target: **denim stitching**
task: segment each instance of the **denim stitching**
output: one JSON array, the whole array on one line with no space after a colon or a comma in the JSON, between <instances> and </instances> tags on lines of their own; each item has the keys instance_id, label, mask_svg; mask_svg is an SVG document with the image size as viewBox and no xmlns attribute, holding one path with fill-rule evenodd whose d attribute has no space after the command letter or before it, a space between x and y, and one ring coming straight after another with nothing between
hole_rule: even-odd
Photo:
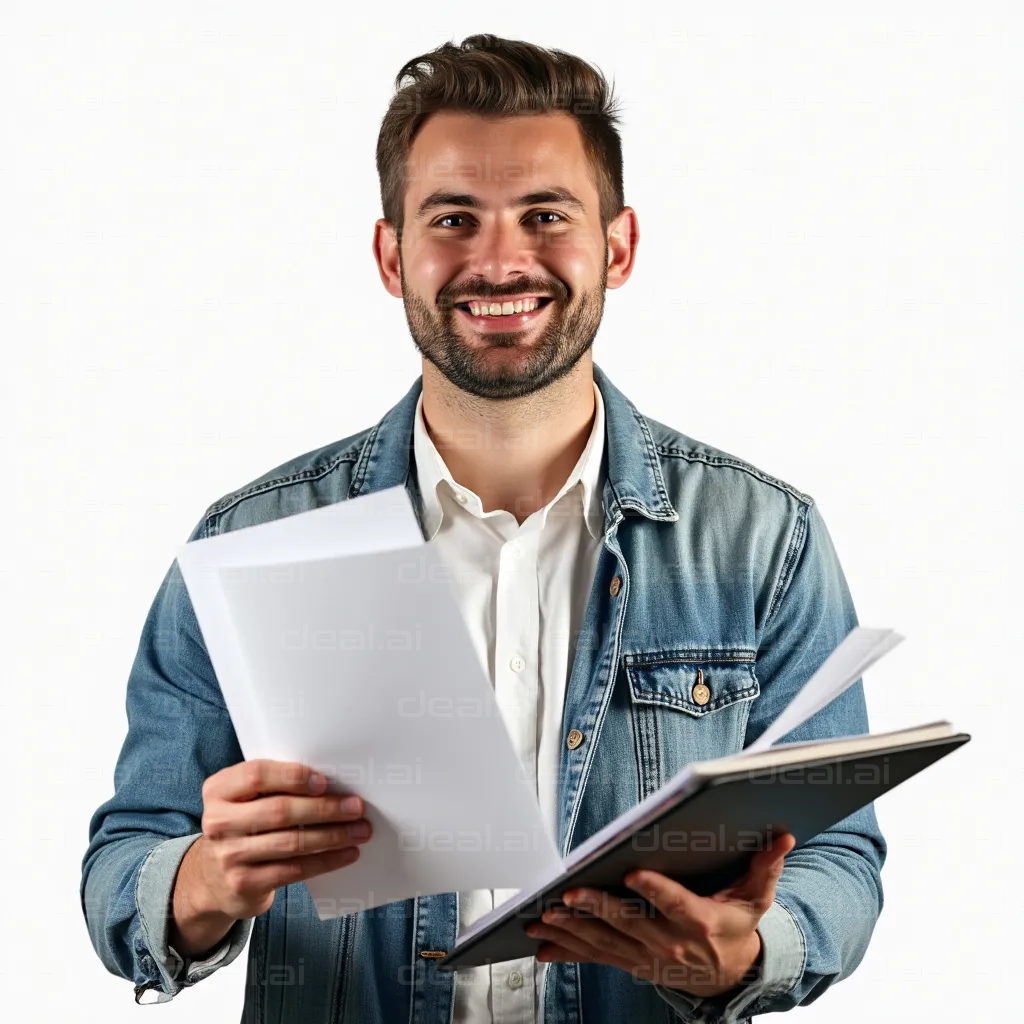
<instances>
[{"instance_id":1,"label":"denim stitching","mask_svg":"<svg viewBox=\"0 0 1024 1024\"><path fill-rule=\"evenodd\" d=\"M592 722L588 723L591 737L584 763L579 773L566 833L563 856L569 849L582 805L581 797L589 778L600 730L613 694L618 666L630 581L628 565L621 553L610 552L619 564L622 576L621 597L615 617L615 635L612 642L611 656L607 665L608 680L605 684L601 703ZM609 534L615 529L621 520L616 520L605 534L604 543L606 547ZM606 668L603 664L598 671L603 674Z\"/></svg>"},{"instance_id":2,"label":"denim stitching","mask_svg":"<svg viewBox=\"0 0 1024 1024\"><path fill-rule=\"evenodd\" d=\"M297 483L316 479L325 476L343 464L357 462L358 453L346 451L324 467L302 470L293 474L266 481L247 489L232 493L220 499L207 509L206 518L210 520L216 518L241 501L267 492L271 490Z\"/></svg>"},{"instance_id":3,"label":"denim stitching","mask_svg":"<svg viewBox=\"0 0 1024 1024\"><path fill-rule=\"evenodd\" d=\"M670 694L661 694L654 691L634 691L634 697L637 702L650 705L668 705L687 712L696 717L704 717L709 713L751 697L757 695L757 687L751 687L723 697L713 703L696 710L691 703Z\"/></svg>"},{"instance_id":4,"label":"denim stitching","mask_svg":"<svg viewBox=\"0 0 1024 1024\"><path fill-rule=\"evenodd\" d=\"M659 454L692 462L702 462L708 465L738 469L796 498L801 502L809 505L814 504L814 499L783 480L773 477L749 463L734 457L723 455L711 455L689 449L676 448L665 444L657 444L656 449Z\"/></svg>"},{"instance_id":5,"label":"denim stitching","mask_svg":"<svg viewBox=\"0 0 1024 1024\"><path fill-rule=\"evenodd\" d=\"M786 558L777 583L768 612L762 627L762 634L766 631L784 596L792 579L793 571L795 565L803 551L807 532L807 517L810 507L805 505L799 512Z\"/></svg>"},{"instance_id":6,"label":"denim stitching","mask_svg":"<svg viewBox=\"0 0 1024 1024\"><path fill-rule=\"evenodd\" d=\"M733 646L719 645L721 646L661 649L625 654L623 659L627 665L641 667L680 663L697 664L721 662L753 665L756 661L756 652L748 648L738 648Z\"/></svg>"},{"instance_id":7,"label":"denim stitching","mask_svg":"<svg viewBox=\"0 0 1024 1024\"><path fill-rule=\"evenodd\" d=\"M707 705L699 706L682 697L652 689L642 687L635 669L651 667L664 664L696 664L684 659L674 659L659 661L644 661L632 660L637 656L626 656L625 667L631 693L635 702L674 707L698 718L745 699L759 695L759 682L754 674L753 661L745 658L741 661L736 659L735 664L746 667L751 680L750 685L728 692Z\"/></svg>"}]
</instances>

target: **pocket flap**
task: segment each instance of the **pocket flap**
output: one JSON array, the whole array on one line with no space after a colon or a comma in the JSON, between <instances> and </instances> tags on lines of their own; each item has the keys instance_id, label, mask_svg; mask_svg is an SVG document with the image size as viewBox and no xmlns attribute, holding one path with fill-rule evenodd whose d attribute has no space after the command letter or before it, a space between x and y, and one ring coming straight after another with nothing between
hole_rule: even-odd
<instances>
[{"instance_id":1,"label":"pocket flap","mask_svg":"<svg viewBox=\"0 0 1024 1024\"><path fill-rule=\"evenodd\" d=\"M753 651L738 650L726 652L687 654L659 653L625 655L624 664L633 702L661 705L675 708L695 717L701 717L742 700L753 699L759 695L759 683L754 670L755 655Z\"/></svg>"}]
</instances>

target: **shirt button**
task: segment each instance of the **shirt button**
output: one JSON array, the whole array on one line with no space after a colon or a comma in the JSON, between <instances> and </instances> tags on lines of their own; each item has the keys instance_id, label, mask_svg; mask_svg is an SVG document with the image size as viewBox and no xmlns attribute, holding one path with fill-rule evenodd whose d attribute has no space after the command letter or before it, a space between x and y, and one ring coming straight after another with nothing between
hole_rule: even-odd
<instances>
[{"instance_id":1,"label":"shirt button","mask_svg":"<svg viewBox=\"0 0 1024 1024\"><path fill-rule=\"evenodd\" d=\"M619 593L622 581L620 576L616 575L612 579L610 583L609 592L612 597L615 597Z\"/></svg>"},{"instance_id":2,"label":"shirt button","mask_svg":"<svg viewBox=\"0 0 1024 1024\"><path fill-rule=\"evenodd\" d=\"M522 545L518 541L514 541L510 546L510 550L513 557L517 559L521 558L523 554Z\"/></svg>"},{"instance_id":3,"label":"shirt button","mask_svg":"<svg viewBox=\"0 0 1024 1024\"><path fill-rule=\"evenodd\" d=\"M455 494L456 499L461 505L466 505L468 501L468 497L464 493L460 491Z\"/></svg>"},{"instance_id":4,"label":"shirt button","mask_svg":"<svg viewBox=\"0 0 1024 1024\"><path fill-rule=\"evenodd\" d=\"M520 988L523 983L523 977L521 973L517 971L513 971L509 975L507 980L509 988L515 990Z\"/></svg>"},{"instance_id":5,"label":"shirt button","mask_svg":"<svg viewBox=\"0 0 1024 1024\"><path fill-rule=\"evenodd\" d=\"M519 673L525 668L526 664L525 659L517 654L511 658L509 665L512 671Z\"/></svg>"},{"instance_id":6,"label":"shirt button","mask_svg":"<svg viewBox=\"0 0 1024 1024\"><path fill-rule=\"evenodd\" d=\"M694 702L699 705L704 705L710 700L711 694L710 688L705 684L702 670L698 669L697 683L693 686L691 694Z\"/></svg>"},{"instance_id":7,"label":"shirt button","mask_svg":"<svg viewBox=\"0 0 1024 1024\"><path fill-rule=\"evenodd\" d=\"M582 732L576 729L572 729L567 736L567 745L568 749L573 750L577 749L582 744L584 737Z\"/></svg>"}]
</instances>

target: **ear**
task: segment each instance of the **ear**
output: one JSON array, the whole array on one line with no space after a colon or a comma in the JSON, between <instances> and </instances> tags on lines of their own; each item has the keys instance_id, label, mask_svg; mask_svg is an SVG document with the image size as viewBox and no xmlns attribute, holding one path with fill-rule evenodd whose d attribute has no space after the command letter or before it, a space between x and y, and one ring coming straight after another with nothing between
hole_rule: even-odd
<instances>
[{"instance_id":1,"label":"ear","mask_svg":"<svg viewBox=\"0 0 1024 1024\"><path fill-rule=\"evenodd\" d=\"M634 210L627 206L609 224L607 230L608 253L607 288L611 289L619 287L626 282L632 273L639 239L638 219Z\"/></svg>"},{"instance_id":2,"label":"ear","mask_svg":"<svg viewBox=\"0 0 1024 1024\"><path fill-rule=\"evenodd\" d=\"M375 222L373 242L373 253L376 260L380 276L385 288L390 295L399 298L403 295L401 282L400 259L400 241L394 228L390 222L382 218Z\"/></svg>"}]
</instances>

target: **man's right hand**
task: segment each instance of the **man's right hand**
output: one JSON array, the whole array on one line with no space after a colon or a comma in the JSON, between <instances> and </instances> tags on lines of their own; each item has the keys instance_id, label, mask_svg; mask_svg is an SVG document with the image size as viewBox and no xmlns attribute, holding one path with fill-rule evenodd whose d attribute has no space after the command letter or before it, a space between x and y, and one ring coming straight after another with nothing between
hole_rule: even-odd
<instances>
[{"instance_id":1,"label":"man's right hand","mask_svg":"<svg viewBox=\"0 0 1024 1024\"><path fill-rule=\"evenodd\" d=\"M169 943L181 955L195 958L216 946L237 920L259 916L271 906L277 887L301 881L353 863L359 856L358 845L370 838L371 826L362 816L364 808L361 798L326 792L326 779L307 766L297 763L257 759L232 765L207 778L203 786L202 836L190 846L180 866L175 885Z\"/></svg>"}]
</instances>

